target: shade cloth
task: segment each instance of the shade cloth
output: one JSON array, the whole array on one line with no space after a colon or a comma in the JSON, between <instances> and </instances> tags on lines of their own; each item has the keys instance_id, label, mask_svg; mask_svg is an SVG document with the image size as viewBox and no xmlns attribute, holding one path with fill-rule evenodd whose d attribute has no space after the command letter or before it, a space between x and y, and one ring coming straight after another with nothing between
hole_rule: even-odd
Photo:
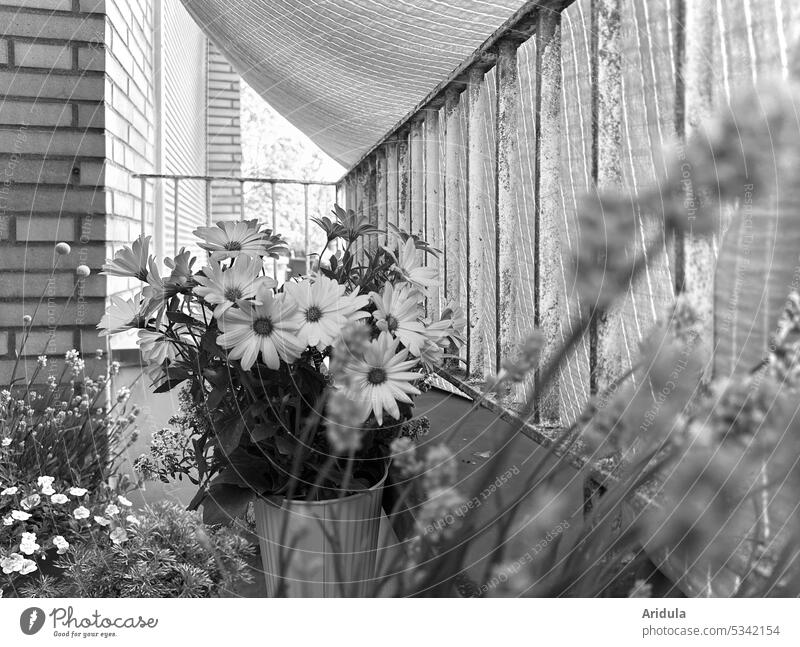
<instances>
[{"instance_id":1,"label":"shade cloth","mask_svg":"<svg viewBox=\"0 0 800 647\"><path fill-rule=\"evenodd\" d=\"M525 2L518 0L182 0L189 12L241 75L271 105L335 159L347 167L356 161L503 23Z\"/></svg>"}]
</instances>

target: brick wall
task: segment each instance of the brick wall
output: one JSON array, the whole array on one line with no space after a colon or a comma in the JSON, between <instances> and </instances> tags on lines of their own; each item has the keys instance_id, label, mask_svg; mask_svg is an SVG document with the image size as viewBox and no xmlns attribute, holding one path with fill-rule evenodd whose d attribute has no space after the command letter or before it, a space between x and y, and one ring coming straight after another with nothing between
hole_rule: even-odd
<instances>
[{"instance_id":1,"label":"brick wall","mask_svg":"<svg viewBox=\"0 0 800 647\"><path fill-rule=\"evenodd\" d=\"M238 174L240 165L238 78L205 38L179 2L156 3L151 0L0 0L0 385L7 382L22 335L22 316L32 314L44 289L48 293L35 318L21 367L31 372L35 356L41 354L55 324L58 329L46 351L55 356L75 347L90 353L106 344L95 332L108 295L127 292L135 286L133 281L98 275L102 265L121 245L130 243L142 229L141 183L132 174L153 172ZM162 252L171 254L175 238L174 196L171 183L147 183L143 227L157 239ZM205 186L199 182L195 188L182 184L178 228L181 245L195 226L205 221ZM214 195L217 214L231 216L238 210L239 193L221 189ZM73 249L50 277L55 257L54 245L61 240L70 243ZM93 269L89 279L79 279L74 269L81 263Z\"/></svg>"},{"instance_id":2,"label":"brick wall","mask_svg":"<svg viewBox=\"0 0 800 647\"><path fill-rule=\"evenodd\" d=\"M95 12L101 3L69 0L38 0L0 3L0 302L0 384L7 382L14 361L13 350L21 344L23 315L32 315L44 289L46 297L34 318L22 373L31 371L32 357L46 351L57 354L81 345L90 352L100 345L93 329L104 309L105 280L95 274L83 281L76 276L75 267L82 263L99 270L107 251L102 228L110 203L100 178L110 139L103 128L104 104L108 84L101 65L109 28L104 14ZM60 240L72 244L72 254L63 258L50 279L55 258L54 244ZM58 332L48 345L51 328L58 324Z\"/></svg>"},{"instance_id":3,"label":"brick wall","mask_svg":"<svg viewBox=\"0 0 800 647\"><path fill-rule=\"evenodd\" d=\"M242 158L240 118L240 77L213 44L208 42L208 70L207 93L208 98L207 119L208 138L207 165L209 175L241 176ZM240 217L241 185L237 183L216 183L212 189L212 216L216 219L228 219Z\"/></svg>"}]
</instances>

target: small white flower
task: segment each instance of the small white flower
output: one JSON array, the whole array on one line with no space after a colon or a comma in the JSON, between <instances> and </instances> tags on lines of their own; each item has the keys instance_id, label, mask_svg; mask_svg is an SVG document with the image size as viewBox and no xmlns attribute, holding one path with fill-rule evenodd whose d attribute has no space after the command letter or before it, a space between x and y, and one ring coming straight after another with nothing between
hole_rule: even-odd
<instances>
[{"instance_id":1,"label":"small white flower","mask_svg":"<svg viewBox=\"0 0 800 647\"><path fill-rule=\"evenodd\" d=\"M41 497L37 494L33 494L27 497L26 497L20 501L20 505L24 510L28 511L37 506L41 503Z\"/></svg>"},{"instance_id":2,"label":"small white flower","mask_svg":"<svg viewBox=\"0 0 800 647\"><path fill-rule=\"evenodd\" d=\"M37 570L37 566L35 561L28 559L23 559L21 566L20 571L19 571L21 575L25 575L33 572Z\"/></svg>"},{"instance_id":3,"label":"small white flower","mask_svg":"<svg viewBox=\"0 0 800 647\"><path fill-rule=\"evenodd\" d=\"M126 522L133 524L138 525L141 523L140 522L136 516L132 515L128 515L126 518Z\"/></svg>"},{"instance_id":4,"label":"small white flower","mask_svg":"<svg viewBox=\"0 0 800 647\"><path fill-rule=\"evenodd\" d=\"M117 515L120 511L119 507L114 504L108 504L105 509L104 514L110 516Z\"/></svg>"},{"instance_id":5,"label":"small white flower","mask_svg":"<svg viewBox=\"0 0 800 647\"><path fill-rule=\"evenodd\" d=\"M77 497L84 496L87 492L87 490L83 488L79 487L71 487L69 490L69 494Z\"/></svg>"},{"instance_id":6,"label":"small white flower","mask_svg":"<svg viewBox=\"0 0 800 647\"><path fill-rule=\"evenodd\" d=\"M133 505L132 502L122 495L118 495L117 499L121 506L130 507Z\"/></svg>"},{"instance_id":7,"label":"small white flower","mask_svg":"<svg viewBox=\"0 0 800 647\"><path fill-rule=\"evenodd\" d=\"M13 495L17 493L18 491L18 487L8 487L1 491L0 495L7 496Z\"/></svg>"},{"instance_id":8,"label":"small white flower","mask_svg":"<svg viewBox=\"0 0 800 647\"><path fill-rule=\"evenodd\" d=\"M17 553L11 553L10 555L0 560L0 567L5 575L15 572L20 572L23 567L25 560L21 554Z\"/></svg>"},{"instance_id":9,"label":"small white flower","mask_svg":"<svg viewBox=\"0 0 800 647\"><path fill-rule=\"evenodd\" d=\"M36 541L36 537L35 533L24 532L21 536L20 549L21 552L27 555L32 555L41 547Z\"/></svg>"},{"instance_id":10,"label":"small white flower","mask_svg":"<svg viewBox=\"0 0 800 647\"><path fill-rule=\"evenodd\" d=\"M75 508L73 512L73 517L79 520L83 519L87 519L90 515L90 511L84 506L80 506Z\"/></svg>"},{"instance_id":11,"label":"small white flower","mask_svg":"<svg viewBox=\"0 0 800 647\"><path fill-rule=\"evenodd\" d=\"M116 527L110 534L110 539L115 545L119 545L127 541L128 537L127 533L123 527Z\"/></svg>"},{"instance_id":12,"label":"small white flower","mask_svg":"<svg viewBox=\"0 0 800 647\"><path fill-rule=\"evenodd\" d=\"M64 504L69 502L69 498L63 494L59 493L51 495L50 499L52 503L57 505Z\"/></svg>"},{"instance_id":13,"label":"small white flower","mask_svg":"<svg viewBox=\"0 0 800 647\"><path fill-rule=\"evenodd\" d=\"M18 521L26 521L30 519L31 515L25 512L18 510L13 510L11 514L12 518Z\"/></svg>"},{"instance_id":14,"label":"small white flower","mask_svg":"<svg viewBox=\"0 0 800 647\"><path fill-rule=\"evenodd\" d=\"M70 545L68 541L61 535L58 535L53 538L53 542L54 546L58 549L56 554L63 554L69 549Z\"/></svg>"},{"instance_id":15,"label":"small white flower","mask_svg":"<svg viewBox=\"0 0 800 647\"><path fill-rule=\"evenodd\" d=\"M94 518L95 522L100 525L104 527L110 525L111 521L105 517L95 515Z\"/></svg>"},{"instance_id":16,"label":"small white flower","mask_svg":"<svg viewBox=\"0 0 800 647\"><path fill-rule=\"evenodd\" d=\"M52 486L53 482L55 481L54 477L48 476L41 476L37 478L37 485L39 486L41 493L49 496L55 493L55 491Z\"/></svg>"},{"instance_id":17,"label":"small white flower","mask_svg":"<svg viewBox=\"0 0 800 647\"><path fill-rule=\"evenodd\" d=\"M9 526L13 525L14 521L11 516L6 516L5 518L4 516L2 522L4 526Z\"/></svg>"},{"instance_id":18,"label":"small white flower","mask_svg":"<svg viewBox=\"0 0 800 647\"><path fill-rule=\"evenodd\" d=\"M0 440L0 445L2 445L2 447L7 447L12 443L12 439L10 438L3 438L1 442Z\"/></svg>"}]
</instances>

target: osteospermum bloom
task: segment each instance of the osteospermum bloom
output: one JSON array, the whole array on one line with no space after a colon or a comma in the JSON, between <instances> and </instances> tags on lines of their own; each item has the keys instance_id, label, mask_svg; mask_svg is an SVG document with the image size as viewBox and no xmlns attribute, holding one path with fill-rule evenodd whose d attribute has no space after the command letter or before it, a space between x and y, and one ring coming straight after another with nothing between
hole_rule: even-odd
<instances>
[{"instance_id":1,"label":"osteospermum bloom","mask_svg":"<svg viewBox=\"0 0 800 647\"><path fill-rule=\"evenodd\" d=\"M239 301L239 309L230 309L219 319L219 326L222 333L216 340L221 347L229 350L229 359L240 360L243 370L250 370L260 353L267 367L274 369L279 368L281 359L289 363L298 358L303 348L295 333L299 323L299 316L295 304L286 299L284 295L274 295L270 289L262 288L256 296L261 305L246 301Z\"/></svg>"},{"instance_id":2,"label":"osteospermum bloom","mask_svg":"<svg viewBox=\"0 0 800 647\"><path fill-rule=\"evenodd\" d=\"M242 299L253 299L261 286L272 288L278 284L271 278L258 275L263 267L260 259L242 256L231 267L224 269L219 262L211 260L208 266L203 269L204 276L199 275L195 277L198 285L192 290L208 303L215 305L214 316L218 318Z\"/></svg>"},{"instance_id":3,"label":"osteospermum bloom","mask_svg":"<svg viewBox=\"0 0 800 647\"><path fill-rule=\"evenodd\" d=\"M73 517L79 520L86 519L90 516L90 512L87 508L83 506L79 506L73 510Z\"/></svg>"},{"instance_id":4,"label":"osteospermum bloom","mask_svg":"<svg viewBox=\"0 0 800 647\"><path fill-rule=\"evenodd\" d=\"M116 296L110 296L111 302L97 326L100 331L99 336L105 336L110 335L137 327L137 323L139 319L139 299L138 295L135 299L126 299Z\"/></svg>"},{"instance_id":5,"label":"osteospermum bloom","mask_svg":"<svg viewBox=\"0 0 800 647\"><path fill-rule=\"evenodd\" d=\"M422 313L417 292L402 286L395 288L390 282L384 286L382 293L372 292L370 296L377 309L372 313L379 329L387 332L400 339L404 346L415 356L419 356L426 342L425 325L418 319Z\"/></svg>"},{"instance_id":6,"label":"osteospermum bloom","mask_svg":"<svg viewBox=\"0 0 800 647\"><path fill-rule=\"evenodd\" d=\"M140 329L137 334L137 343L140 349L143 361L151 366L161 367L166 360L174 360L177 355L177 351L172 342L165 332L146 329Z\"/></svg>"},{"instance_id":7,"label":"osteospermum bloom","mask_svg":"<svg viewBox=\"0 0 800 647\"><path fill-rule=\"evenodd\" d=\"M431 267L426 267L422 266L420 256L416 248L413 238L409 237L405 244L400 245L396 259L396 263L391 267L401 275L404 280L414 285L424 288L435 286L439 284L438 275L437 270Z\"/></svg>"},{"instance_id":8,"label":"osteospermum bloom","mask_svg":"<svg viewBox=\"0 0 800 647\"><path fill-rule=\"evenodd\" d=\"M363 358L355 358L346 364L343 369L349 381L348 389L352 397L363 404L368 416L371 410L379 424L383 424L384 412L396 420L400 417L398 402L412 404L411 395L420 395L420 391L411 383L421 377L419 373L411 371L417 364L417 359L407 360L409 350L405 349L398 352L399 339L393 339L387 332L382 332L376 340L370 343L364 352Z\"/></svg>"},{"instance_id":9,"label":"osteospermum bloom","mask_svg":"<svg viewBox=\"0 0 800 647\"><path fill-rule=\"evenodd\" d=\"M267 251L266 239L261 231L257 220L250 220L246 221L223 221L216 223L216 227L200 227L192 233L205 241L204 243L199 243L199 246L209 252L211 259L217 261L244 255L256 258L266 255Z\"/></svg>"},{"instance_id":10,"label":"osteospermum bloom","mask_svg":"<svg viewBox=\"0 0 800 647\"><path fill-rule=\"evenodd\" d=\"M103 265L101 273L117 276L136 278L146 283L148 275L148 267L150 236L140 235L130 248L126 246L116 252L113 260Z\"/></svg>"},{"instance_id":11,"label":"osteospermum bloom","mask_svg":"<svg viewBox=\"0 0 800 647\"><path fill-rule=\"evenodd\" d=\"M298 336L303 347L312 346L322 350L333 343L348 323L358 318L367 317L367 313L359 310L369 302L369 297L365 295L345 295L346 287L327 277L321 275L295 283L287 283L285 289L288 296L297 306L301 319Z\"/></svg>"}]
</instances>

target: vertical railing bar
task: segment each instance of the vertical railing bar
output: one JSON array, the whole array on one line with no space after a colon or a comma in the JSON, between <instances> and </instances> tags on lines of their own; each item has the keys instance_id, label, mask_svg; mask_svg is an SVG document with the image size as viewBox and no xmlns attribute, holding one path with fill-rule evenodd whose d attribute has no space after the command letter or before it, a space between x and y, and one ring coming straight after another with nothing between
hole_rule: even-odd
<instances>
[{"instance_id":1,"label":"vertical railing bar","mask_svg":"<svg viewBox=\"0 0 800 647\"><path fill-rule=\"evenodd\" d=\"M275 235L277 228L276 201L276 182L270 182L271 206L271 221L272 235ZM273 272L273 278L277 281L277 259L273 258L272 260Z\"/></svg>"},{"instance_id":2,"label":"vertical railing bar","mask_svg":"<svg viewBox=\"0 0 800 647\"><path fill-rule=\"evenodd\" d=\"M178 251L179 235L179 229L178 225L179 219L179 178L173 178L174 196L174 211L173 234L173 255L177 255Z\"/></svg>"},{"instance_id":3,"label":"vertical railing bar","mask_svg":"<svg viewBox=\"0 0 800 647\"><path fill-rule=\"evenodd\" d=\"M386 171L387 175L386 179L387 205L387 233L384 240L384 244L388 245L388 223L399 227L399 180L398 157L398 143L395 141L386 144Z\"/></svg>"},{"instance_id":4,"label":"vertical railing bar","mask_svg":"<svg viewBox=\"0 0 800 647\"><path fill-rule=\"evenodd\" d=\"M517 249L517 203L514 193L520 183L518 139L518 123L520 111L520 93L518 84L517 47L512 41L503 41L500 45L496 77L497 91L496 156L496 179L497 183L495 224L496 230L496 255L495 276L496 298L496 370L500 369L502 358L511 357L514 341L513 330L517 320L517 292L518 288Z\"/></svg>"},{"instance_id":5,"label":"vertical railing bar","mask_svg":"<svg viewBox=\"0 0 800 647\"><path fill-rule=\"evenodd\" d=\"M409 134L409 188L410 200L408 224L410 233L423 231L423 213L424 205L423 182L424 178L423 157L423 132L424 122L421 113L412 123Z\"/></svg>"},{"instance_id":6,"label":"vertical railing bar","mask_svg":"<svg viewBox=\"0 0 800 647\"><path fill-rule=\"evenodd\" d=\"M206 187L206 226L211 226L213 219L213 205L212 184L212 180L208 179L205 181Z\"/></svg>"},{"instance_id":7,"label":"vertical railing bar","mask_svg":"<svg viewBox=\"0 0 800 647\"><path fill-rule=\"evenodd\" d=\"M140 207L140 230L142 236L146 235L147 228L146 223L147 210L146 207L147 178L140 178L140 193L141 202Z\"/></svg>"},{"instance_id":8,"label":"vertical railing bar","mask_svg":"<svg viewBox=\"0 0 800 647\"><path fill-rule=\"evenodd\" d=\"M309 244L309 184L303 184L304 192L304 241L306 260L306 275L310 274L311 268L311 264Z\"/></svg>"}]
</instances>

